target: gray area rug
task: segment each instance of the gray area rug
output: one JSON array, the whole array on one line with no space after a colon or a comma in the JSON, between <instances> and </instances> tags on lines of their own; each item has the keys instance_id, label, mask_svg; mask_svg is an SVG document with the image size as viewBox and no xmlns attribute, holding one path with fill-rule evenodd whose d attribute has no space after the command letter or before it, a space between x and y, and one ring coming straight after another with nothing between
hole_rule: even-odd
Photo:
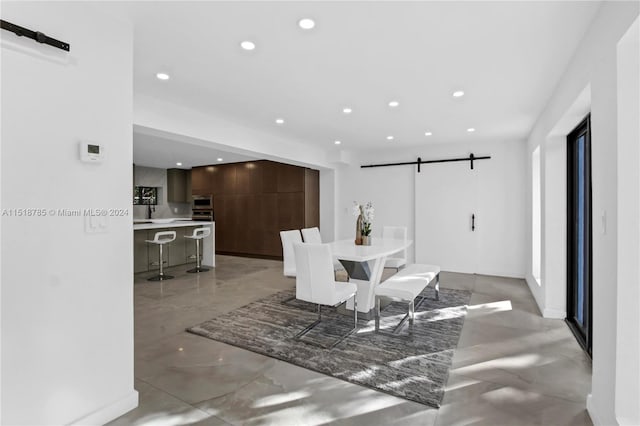
<instances>
[{"instance_id":1,"label":"gray area rug","mask_svg":"<svg viewBox=\"0 0 640 426\"><path fill-rule=\"evenodd\" d=\"M304 343L309 341L327 345L353 328L353 317L339 314L334 308L322 307L323 321L300 341L294 340L294 336L317 318L316 305L297 300L285 301L295 294L294 289L280 292L188 329L189 332L229 344L284 361L340 379L434 407L440 407L454 352L457 345L471 295L470 291L441 289L439 301L434 300L434 290L428 287L423 294L427 298L416 312L413 328L406 323L396 336L374 333L374 321L359 320L359 329L331 350ZM392 303L382 310L381 330L391 331L406 312L407 304Z\"/></svg>"}]
</instances>

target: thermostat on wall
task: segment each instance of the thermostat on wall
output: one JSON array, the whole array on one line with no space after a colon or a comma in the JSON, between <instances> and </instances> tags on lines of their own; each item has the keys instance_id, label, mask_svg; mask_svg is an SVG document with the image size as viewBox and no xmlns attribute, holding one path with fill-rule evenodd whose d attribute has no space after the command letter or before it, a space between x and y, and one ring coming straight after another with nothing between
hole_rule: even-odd
<instances>
[{"instance_id":1,"label":"thermostat on wall","mask_svg":"<svg viewBox=\"0 0 640 426\"><path fill-rule=\"evenodd\" d=\"M81 161L87 162L98 163L103 161L104 155L104 147L98 144L90 142L80 142L80 157Z\"/></svg>"}]
</instances>

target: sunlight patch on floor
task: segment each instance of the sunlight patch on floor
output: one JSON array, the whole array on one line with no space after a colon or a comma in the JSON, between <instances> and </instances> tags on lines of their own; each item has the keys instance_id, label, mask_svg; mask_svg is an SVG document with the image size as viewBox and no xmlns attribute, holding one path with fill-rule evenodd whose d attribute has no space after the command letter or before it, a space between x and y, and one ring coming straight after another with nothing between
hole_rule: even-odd
<instances>
[{"instance_id":1,"label":"sunlight patch on floor","mask_svg":"<svg viewBox=\"0 0 640 426\"><path fill-rule=\"evenodd\" d=\"M189 412L178 414L174 414L167 412L157 412L143 417L135 421L132 425L139 426L179 426L189 424L195 421L203 420L193 412Z\"/></svg>"},{"instance_id":2,"label":"sunlight patch on floor","mask_svg":"<svg viewBox=\"0 0 640 426\"><path fill-rule=\"evenodd\" d=\"M311 394L305 391L298 391L296 392L292 392L272 395L260 398L253 403L252 406L254 408L261 408L275 405L284 404L309 397Z\"/></svg>"},{"instance_id":3,"label":"sunlight patch on floor","mask_svg":"<svg viewBox=\"0 0 640 426\"><path fill-rule=\"evenodd\" d=\"M487 315L496 313L500 312L511 311L513 308L510 300L504 300L502 301L494 302L482 304L472 305L468 306L469 314L478 315Z\"/></svg>"},{"instance_id":4,"label":"sunlight patch on floor","mask_svg":"<svg viewBox=\"0 0 640 426\"><path fill-rule=\"evenodd\" d=\"M540 365L546 363L546 359L537 354L528 353L518 355L503 357L497 359L493 359L488 361L471 365L459 369L456 371L464 374L470 372L477 372L486 370L505 369L524 369Z\"/></svg>"}]
</instances>

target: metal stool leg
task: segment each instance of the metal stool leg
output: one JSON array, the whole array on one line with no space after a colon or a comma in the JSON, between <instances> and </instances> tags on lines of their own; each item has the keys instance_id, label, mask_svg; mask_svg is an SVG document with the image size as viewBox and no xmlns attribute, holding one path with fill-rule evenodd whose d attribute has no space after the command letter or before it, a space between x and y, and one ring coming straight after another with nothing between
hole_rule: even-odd
<instances>
[{"instance_id":1,"label":"metal stool leg","mask_svg":"<svg viewBox=\"0 0 640 426\"><path fill-rule=\"evenodd\" d=\"M187 271L187 272L192 273L205 272L209 270L208 268L204 268L201 266L200 255L200 239L196 239L196 267Z\"/></svg>"},{"instance_id":2,"label":"metal stool leg","mask_svg":"<svg viewBox=\"0 0 640 426\"><path fill-rule=\"evenodd\" d=\"M170 275L166 275L164 272L163 263L164 265L163 258L163 244L158 244L159 246L159 265L160 269L159 274L148 279L148 281L161 281L171 279L175 278L174 277Z\"/></svg>"}]
</instances>

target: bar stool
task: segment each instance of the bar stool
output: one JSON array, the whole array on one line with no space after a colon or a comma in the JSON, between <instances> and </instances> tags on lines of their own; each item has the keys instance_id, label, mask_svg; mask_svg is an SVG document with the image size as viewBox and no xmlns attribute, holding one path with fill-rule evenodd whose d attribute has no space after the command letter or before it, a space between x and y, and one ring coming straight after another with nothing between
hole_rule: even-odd
<instances>
[{"instance_id":1,"label":"bar stool","mask_svg":"<svg viewBox=\"0 0 640 426\"><path fill-rule=\"evenodd\" d=\"M159 247L159 262L160 270L159 275L148 278L149 281L159 281L171 279L175 277L168 275L164 274L163 265L164 264L163 257L163 246L168 243L173 242L176 238L176 231L162 231L160 232L156 232L153 240L146 240L147 243L153 244L157 244Z\"/></svg>"},{"instance_id":2,"label":"bar stool","mask_svg":"<svg viewBox=\"0 0 640 426\"><path fill-rule=\"evenodd\" d=\"M211 231L209 227L201 227L193 230L193 234L191 235L183 236L186 238L191 239L196 241L196 267L187 271L187 272L192 273L204 272L209 270L208 268L204 268L201 266L200 253L200 241L210 235Z\"/></svg>"}]
</instances>

